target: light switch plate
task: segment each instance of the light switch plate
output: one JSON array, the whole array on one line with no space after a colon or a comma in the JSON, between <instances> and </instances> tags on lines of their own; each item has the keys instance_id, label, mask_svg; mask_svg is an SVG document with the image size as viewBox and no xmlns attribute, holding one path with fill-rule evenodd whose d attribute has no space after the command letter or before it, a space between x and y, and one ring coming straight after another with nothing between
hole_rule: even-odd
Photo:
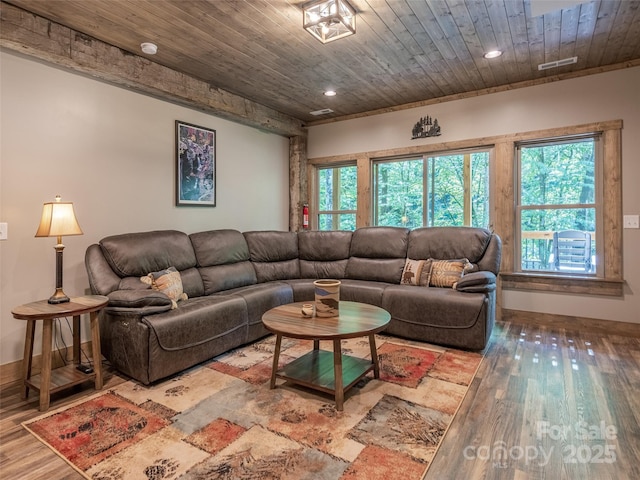
<instances>
[{"instance_id":1,"label":"light switch plate","mask_svg":"<svg viewBox=\"0 0 640 480\"><path fill-rule=\"evenodd\" d=\"M623 220L623 225L625 229L630 228L636 228L634 229L640 228L640 215L624 215Z\"/></svg>"},{"instance_id":2,"label":"light switch plate","mask_svg":"<svg viewBox=\"0 0 640 480\"><path fill-rule=\"evenodd\" d=\"M7 240L8 236L8 224L5 222L0 222L0 240Z\"/></svg>"}]
</instances>

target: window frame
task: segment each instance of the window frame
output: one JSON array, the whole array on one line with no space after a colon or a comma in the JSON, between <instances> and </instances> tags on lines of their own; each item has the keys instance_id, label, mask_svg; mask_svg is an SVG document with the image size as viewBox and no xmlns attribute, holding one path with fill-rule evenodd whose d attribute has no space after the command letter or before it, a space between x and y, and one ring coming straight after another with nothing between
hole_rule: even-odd
<instances>
[{"instance_id":1,"label":"window frame","mask_svg":"<svg viewBox=\"0 0 640 480\"><path fill-rule=\"evenodd\" d=\"M434 163L438 157L462 156L463 168L463 222L461 226L471 226L473 222L472 194L473 172L472 168L473 162L471 156L475 154L486 154L487 156L489 170L488 174L489 188L490 190L492 181L491 177L492 149L486 146L479 147L429 152L419 154L376 158L371 160L371 203L372 207L371 216L371 225L378 225L378 183L376 177L378 165L409 161L422 161L422 180L423 184L422 195L423 208L422 217L422 226L429 226L429 220L434 221L429 211L430 199L432 193L429 182L430 169L433 169ZM489 222L486 228L492 224L491 214L491 196L489 196Z\"/></svg>"},{"instance_id":2,"label":"window frame","mask_svg":"<svg viewBox=\"0 0 640 480\"><path fill-rule=\"evenodd\" d=\"M515 142L514 148L515 170L516 174L514 187L516 204L515 211L514 229L515 247L514 272L533 274L538 274L558 276L574 275L587 277L604 278L604 269L598 252L602 250L603 235L602 231L603 219L602 185L603 177L603 160L602 135L598 132L593 133L573 135ZM596 229L595 233L596 251L596 272L568 272L549 270L522 269L522 211L550 209L559 210L576 208L593 208L595 212ZM594 203L584 204L543 204L525 205L521 204L522 196L522 147L539 147L577 143L584 140L592 140L594 145L594 172L595 176L594 183L595 190Z\"/></svg>"},{"instance_id":3,"label":"window frame","mask_svg":"<svg viewBox=\"0 0 640 480\"><path fill-rule=\"evenodd\" d=\"M338 209L328 210L320 210L319 206L320 180L320 170L337 169L348 167L355 167L357 171L357 165L353 162L347 162L347 163L323 165L316 166L315 170L314 183L313 182L315 192L313 204L315 206L313 215L309 216L314 218L311 222L311 227L316 230L319 230L321 215L330 215L334 216L332 222L335 221L335 216L345 214L352 214L356 216L356 224L358 208L356 199L356 209L342 210ZM334 206L336 198L335 195L337 185L339 190L339 176L333 175ZM358 181L356 179L356 198L357 196L357 185Z\"/></svg>"},{"instance_id":4,"label":"window frame","mask_svg":"<svg viewBox=\"0 0 640 480\"><path fill-rule=\"evenodd\" d=\"M408 155L389 158L379 158L371 161L371 197L372 213L371 224L375 226L378 225L378 214L379 216L377 198L379 187L376 177L377 170L381 164L388 164L409 161L419 161L423 162L422 181L424 186L426 183L426 170L424 166L426 159L424 155ZM423 225L426 223L427 217L427 192L423 186L421 198L423 203L422 221Z\"/></svg>"},{"instance_id":5,"label":"window frame","mask_svg":"<svg viewBox=\"0 0 640 480\"><path fill-rule=\"evenodd\" d=\"M510 215L502 215L495 227L503 239L503 258L500 276L501 288L507 290L527 290L549 292L563 292L573 294L588 294L610 296L622 296L624 292L624 282L622 274L622 225L621 138L622 120L609 121L559 128L528 132L507 137L495 147L501 151L499 155L503 160L504 169L500 173L499 184L508 189L510 180L512 194L505 195L505 201L499 201L506 212L512 211ZM601 164L602 218L600 263L603 269L600 277L569 274L518 272L515 267L515 229L515 184L518 180L515 175L515 144L522 141L569 136L576 136L581 134L597 134L601 136L602 159ZM509 224L508 217L513 218L514 225Z\"/></svg>"}]
</instances>

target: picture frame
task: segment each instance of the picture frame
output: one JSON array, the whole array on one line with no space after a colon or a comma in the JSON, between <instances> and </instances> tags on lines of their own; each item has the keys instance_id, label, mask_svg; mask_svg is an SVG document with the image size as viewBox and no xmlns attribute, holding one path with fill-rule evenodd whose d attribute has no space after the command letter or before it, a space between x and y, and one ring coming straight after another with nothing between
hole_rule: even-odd
<instances>
[{"instance_id":1,"label":"picture frame","mask_svg":"<svg viewBox=\"0 0 640 480\"><path fill-rule=\"evenodd\" d=\"M216 207L216 131L211 129L176 120L176 206L195 206Z\"/></svg>"}]
</instances>

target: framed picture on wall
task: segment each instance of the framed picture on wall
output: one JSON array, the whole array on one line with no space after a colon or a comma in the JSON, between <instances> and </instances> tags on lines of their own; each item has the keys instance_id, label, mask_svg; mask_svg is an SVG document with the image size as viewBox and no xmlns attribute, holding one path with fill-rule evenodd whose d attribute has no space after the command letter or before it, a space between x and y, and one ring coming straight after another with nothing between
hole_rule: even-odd
<instances>
[{"instance_id":1,"label":"framed picture on wall","mask_svg":"<svg viewBox=\"0 0 640 480\"><path fill-rule=\"evenodd\" d=\"M176 120L176 206L216 206L216 131Z\"/></svg>"}]
</instances>

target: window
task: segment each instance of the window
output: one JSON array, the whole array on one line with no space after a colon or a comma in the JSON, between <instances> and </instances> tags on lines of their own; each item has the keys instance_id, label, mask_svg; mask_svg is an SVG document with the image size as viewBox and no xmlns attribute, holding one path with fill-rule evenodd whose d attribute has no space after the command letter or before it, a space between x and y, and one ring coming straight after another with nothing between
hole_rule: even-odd
<instances>
[{"instance_id":1,"label":"window","mask_svg":"<svg viewBox=\"0 0 640 480\"><path fill-rule=\"evenodd\" d=\"M411 228L422 226L424 222L425 205L424 190L424 171L422 158L415 158L380 162L374 163L374 224L381 226L403 226Z\"/></svg>"},{"instance_id":2,"label":"window","mask_svg":"<svg viewBox=\"0 0 640 480\"><path fill-rule=\"evenodd\" d=\"M516 213L520 239L520 271L535 271L595 275L598 268L600 209L598 180L599 151L599 135L586 136L545 142L540 141L517 143L518 189Z\"/></svg>"},{"instance_id":3,"label":"window","mask_svg":"<svg viewBox=\"0 0 640 480\"><path fill-rule=\"evenodd\" d=\"M376 161L373 170L374 198L374 225L417 227L426 226L471 226L486 227L490 224L489 215L489 152L484 150L469 152Z\"/></svg>"},{"instance_id":4,"label":"window","mask_svg":"<svg viewBox=\"0 0 640 480\"><path fill-rule=\"evenodd\" d=\"M356 226L357 191L357 170L355 165L318 168L318 184L317 188L318 196L318 230L355 230Z\"/></svg>"}]
</instances>

